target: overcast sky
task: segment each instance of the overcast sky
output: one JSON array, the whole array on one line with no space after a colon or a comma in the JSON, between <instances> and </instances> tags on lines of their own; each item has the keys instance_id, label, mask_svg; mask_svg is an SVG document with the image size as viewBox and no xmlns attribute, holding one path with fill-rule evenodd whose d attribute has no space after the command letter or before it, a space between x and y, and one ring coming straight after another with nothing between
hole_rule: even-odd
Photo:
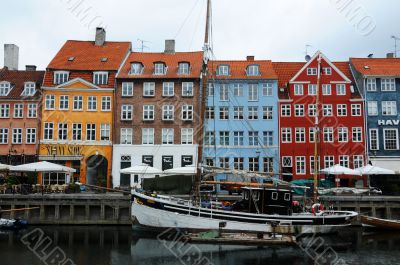
<instances>
[{"instance_id":1,"label":"overcast sky","mask_svg":"<svg viewBox=\"0 0 400 265\"><path fill-rule=\"evenodd\" d=\"M277 61L303 61L305 54L305 44L313 45L309 49L310 55L319 49L325 53L331 60L346 60L350 57L364 57L373 52L377 58L394 51L394 40L389 37L394 34L400 37L400 1L395 0L239 0L213 0L213 46L216 59L243 59L247 55L254 55L259 59L271 59ZM96 25L107 26L107 40L122 41L131 41L136 51L140 46L138 39L147 40L145 51L163 51L164 39L175 38L178 51L199 50L203 47L206 7L206 0L34 0L20 0L3 2L0 21L0 45L7 43L16 43L20 49L19 68L23 69L25 64L36 64L40 69L44 69L67 39L86 40L93 40ZM3 65L3 49L0 48L0 65Z\"/></svg>"}]
</instances>

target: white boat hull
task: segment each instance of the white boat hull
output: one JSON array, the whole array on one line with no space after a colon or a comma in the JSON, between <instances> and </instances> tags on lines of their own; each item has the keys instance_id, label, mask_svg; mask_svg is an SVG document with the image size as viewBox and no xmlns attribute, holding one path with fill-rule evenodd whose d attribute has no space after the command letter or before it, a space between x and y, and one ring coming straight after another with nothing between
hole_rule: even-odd
<instances>
[{"instance_id":1,"label":"white boat hull","mask_svg":"<svg viewBox=\"0 0 400 265\"><path fill-rule=\"evenodd\" d=\"M144 227L155 229L168 229L173 228L186 230L201 231L215 230L220 228L219 227L221 220L196 216L167 211L150 207L142 204L138 204L135 200L132 204L132 220ZM280 225L274 228L269 224L261 224L232 221L224 221L226 224L223 231L248 232L270 233L274 232L288 234L324 234L336 232L347 225Z\"/></svg>"}]
</instances>

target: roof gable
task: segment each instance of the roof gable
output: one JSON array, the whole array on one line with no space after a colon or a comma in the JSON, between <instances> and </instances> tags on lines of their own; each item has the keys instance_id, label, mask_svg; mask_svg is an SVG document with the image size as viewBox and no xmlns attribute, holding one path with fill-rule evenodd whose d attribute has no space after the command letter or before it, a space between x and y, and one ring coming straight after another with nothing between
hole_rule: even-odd
<instances>
[{"instance_id":1,"label":"roof gable","mask_svg":"<svg viewBox=\"0 0 400 265\"><path fill-rule=\"evenodd\" d=\"M331 67L333 71L337 73L343 80L334 80L337 81L342 81L347 83L351 83L351 80L325 56L322 52L318 51L314 54L314 55L296 74L289 82L292 83L296 82L300 75L302 75L307 69L311 65L315 64L317 60L318 61L321 60L321 63L324 62Z\"/></svg>"},{"instance_id":2,"label":"roof gable","mask_svg":"<svg viewBox=\"0 0 400 265\"><path fill-rule=\"evenodd\" d=\"M101 88L81 78L76 78L64 83L59 85L54 88L56 89L101 89Z\"/></svg>"}]
</instances>

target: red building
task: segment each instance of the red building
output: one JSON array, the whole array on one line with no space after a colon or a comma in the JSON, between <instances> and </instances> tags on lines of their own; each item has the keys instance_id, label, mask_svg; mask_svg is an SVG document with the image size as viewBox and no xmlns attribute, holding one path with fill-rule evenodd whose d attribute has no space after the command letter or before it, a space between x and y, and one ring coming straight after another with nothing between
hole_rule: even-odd
<instances>
[{"instance_id":1,"label":"red building","mask_svg":"<svg viewBox=\"0 0 400 265\"><path fill-rule=\"evenodd\" d=\"M316 113L319 112L318 133L320 141L318 145L319 164L320 168L324 168L339 164L346 167L355 168L365 165L365 143L363 109L363 102L353 79L348 62L330 62L321 52L317 52L307 63L278 62L273 64L279 79L280 103L280 144L281 170L286 180L299 179L309 179L313 178L315 144L315 121ZM340 176L340 186L346 186L351 185L350 177ZM319 87L317 84L319 69L320 69ZM319 95L319 103L317 107L317 90Z\"/></svg>"},{"instance_id":2,"label":"red building","mask_svg":"<svg viewBox=\"0 0 400 265\"><path fill-rule=\"evenodd\" d=\"M0 70L0 163L6 164L17 165L25 163L35 162L37 159L40 125L40 104L41 94L40 87L43 80L44 71L36 71L36 66L27 66L25 71L10 69L17 69L17 67L9 69L7 66Z\"/></svg>"}]
</instances>

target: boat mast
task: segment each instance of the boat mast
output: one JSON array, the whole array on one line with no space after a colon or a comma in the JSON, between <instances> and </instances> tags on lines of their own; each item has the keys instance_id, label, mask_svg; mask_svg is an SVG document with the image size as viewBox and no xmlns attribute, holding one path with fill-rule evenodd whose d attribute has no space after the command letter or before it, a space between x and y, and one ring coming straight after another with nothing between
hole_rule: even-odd
<instances>
[{"instance_id":1,"label":"boat mast","mask_svg":"<svg viewBox=\"0 0 400 265\"><path fill-rule=\"evenodd\" d=\"M313 194L313 198L314 202L317 202L318 192L318 182L319 160L319 153L318 153L320 141L319 115L320 113L319 103L321 74L321 60L322 58L320 53L318 56L318 67L317 69L318 73L317 78L316 99L315 103L316 105L315 121L314 126L314 169Z\"/></svg>"},{"instance_id":2,"label":"boat mast","mask_svg":"<svg viewBox=\"0 0 400 265\"><path fill-rule=\"evenodd\" d=\"M210 22L211 16L211 0L207 0L207 9L206 20L205 35L203 51L203 62L202 79L201 83L202 87L202 90L200 102L200 127L198 131L199 135L198 155L198 159L197 164L198 162L197 172L195 181L194 190L196 201L200 198L201 169L203 161L201 161L203 154L204 130L204 123L203 123L205 115L205 110L207 94L206 95L207 85L208 68L207 66L209 58L210 45L209 36L211 30L210 26L211 26Z\"/></svg>"}]
</instances>

